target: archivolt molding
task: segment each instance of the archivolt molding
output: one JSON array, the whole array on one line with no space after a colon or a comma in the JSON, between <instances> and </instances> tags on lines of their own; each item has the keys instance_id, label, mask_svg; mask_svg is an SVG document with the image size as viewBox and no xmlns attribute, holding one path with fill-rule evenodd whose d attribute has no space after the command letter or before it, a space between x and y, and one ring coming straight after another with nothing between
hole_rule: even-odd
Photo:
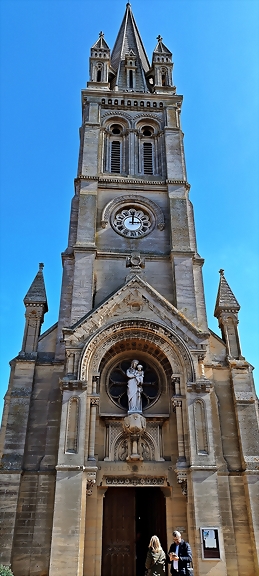
<instances>
[{"instance_id":1,"label":"archivolt molding","mask_svg":"<svg viewBox=\"0 0 259 576\"><path fill-rule=\"evenodd\" d=\"M194 371L193 362L189 351L183 340L171 330L155 322L143 319L131 320L119 321L111 324L91 337L85 346L81 358L79 370L81 381L87 381L89 377L89 373L98 374L101 360L109 349L116 343L120 341L132 339L137 340L145 340L153 342L157 347L161 349L167 358L172 368L172 372L184 372L189 382L194 380Z\"/></svg>"},{"instance_id":2,"label":"archivolt molding","mask_svg":"<svg viewBox=\"0 0 259 576\"><path fill-rule=\"evenodd\" d=\"M122 119L126 119L129 123L131 127L132 125L132 117L128 114L122 111L113 111L111 112L107 112L103 114L102 115L102 120L106 120L107 118L111 120L114 120L115 123L117 119L121 118Z\"/></svg>"},{"instance_id":3,"label":"archivolt molding","mask_svg":"<svg viewBox=\"0 0 259 576\"><path fill-rule=\"evenodd\" d=\"M157 108L157 113L150 113L146 112L137 114L134 116L134 121L141 119L141 120L145 121L145 119L153 119L156 123L159 122L160 118L162 121L162 115L160 110L158 109Z\"/></svg>"},{"instance_id":4,"label":"archivolt molding","mask_svg":"<svg viewBox=\"0 0 259 576\"><path fill-rule=\"evenodd\" d=\"M103 211L101 221L103 229L108 225L109 220L112 213L117 207L126 203L130 203L133 207L134 204L138 205L142 204L151 210L155 218L158 229L163 230L165 225L164 215L160 207L154 202L143 196L131 194L122 196L111 201L106 205Z\"/></svg>"}]
</instances>

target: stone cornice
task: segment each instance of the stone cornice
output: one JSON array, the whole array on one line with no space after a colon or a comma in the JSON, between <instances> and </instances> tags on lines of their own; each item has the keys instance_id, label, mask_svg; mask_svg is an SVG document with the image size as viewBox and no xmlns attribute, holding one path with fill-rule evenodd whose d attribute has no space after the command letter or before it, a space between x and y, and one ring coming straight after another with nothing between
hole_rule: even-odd
<instances>
[{"instance_id":1,"label":"stone cornice","mask_svg":"<svg viewBox=\"0 0 259 576\"><path fill-rule=\"evenodd\" d=\"M186 180L173 179L159 180L147 179L143 179L131 177L113 177L109 175L105 176L105 175L101 176L93 175L92 176L86 175L78 175L74 180L75 184L76 184L83 180L87 180L98 181L100 185L109 183L113 184L114 183L126 184L127 185L138 184L142 186L145 185L149 187L154 185L155 187L160 186L166 187L168 184L177 185L181 185L185 186L188 190L192 187L190 185Z\"/></svg>"}]
</instances>

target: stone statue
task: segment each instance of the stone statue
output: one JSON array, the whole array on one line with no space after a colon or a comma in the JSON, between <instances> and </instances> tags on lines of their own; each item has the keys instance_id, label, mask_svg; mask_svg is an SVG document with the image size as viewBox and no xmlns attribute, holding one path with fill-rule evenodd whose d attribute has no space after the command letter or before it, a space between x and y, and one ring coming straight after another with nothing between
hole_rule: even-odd
<instances>
[{"instance_id":1,"label":"stone statue","mask_svg":"<svg viewBox=\"0 0 259 576\"><path fill-rule=\"evenodd\" d=\"M127 386L128 404L128 412L131 413L137 412L140 413L142 412L142 401L141 394L143 390L142 386L143 382L144 374L143 367L138 360L132 360L130 368L128 368L127 372L128 382Z\"/></svg>"}]
</instances>

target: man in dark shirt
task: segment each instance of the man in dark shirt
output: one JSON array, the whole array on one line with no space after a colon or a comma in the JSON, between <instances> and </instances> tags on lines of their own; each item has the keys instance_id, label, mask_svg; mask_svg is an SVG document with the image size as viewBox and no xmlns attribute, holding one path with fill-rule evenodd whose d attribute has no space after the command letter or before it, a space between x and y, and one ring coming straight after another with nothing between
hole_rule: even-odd
<instances>
[{"instance_id":1,"label":"man in dark shirt","mask_svg":"<svg viewBox=\"0 0 259 576\"><path fill-rule=\"evenodd\" d=\"M171 574L174 576L188 576L189 574L188 566L191 561L192 563L192 552L189 543L182 540L180 532L174 530L173 535L173 542L170 547L168 554L168 561L171 566Z\"/></svg>"}]
</instances>

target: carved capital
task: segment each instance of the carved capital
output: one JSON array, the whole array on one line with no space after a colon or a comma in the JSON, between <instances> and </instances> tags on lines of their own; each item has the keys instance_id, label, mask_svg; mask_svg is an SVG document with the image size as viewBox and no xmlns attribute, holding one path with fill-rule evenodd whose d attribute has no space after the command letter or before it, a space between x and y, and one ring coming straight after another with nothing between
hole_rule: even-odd
<instances>
[{"instance_id":1,"label":"carved capital","mask_svg":"<svg viewBox=\"0 0 259 576\"><path fill-rule=\"evenodd\" d=\"M183 495L187 496L188 492L187 491L187 474L186 470L182 470L176 469L175 472L177 477L177 481L181 486L182 491Z\"/></svg>"},{"instance_id":2,"label":"carved capital","mask_svg":"<svg viewBox=\"0 0 259 576\"><path fill-rule=\"evenodd\" d=\"M91 496L94 485L96 482L96 471L88 471L90 470L86 471L86 479L87 483L86 494L89 496Z\"/></svg>"},{"instance_id":3,"label":"carved capital","mask_svg":"<svg viewBox=\"0 0 259 576\"><path fill-rule=\"evenodd\" d=\"M172 402L173 408L182 408L182 400L181 400L177 398L173 397L171 400Z\"/></svg>"},{"instance_id":4,"label":"carved capital","mask_svg":"<svg viewBox=\"0 0 259 576\"><path fill-rule=\"evenodd\" d=\"M83 390L81 391L87 390L87 382L80 380L74 380L63 378L65 379L59 379L59 386L61 391L70 391Z\"/></svg>"},{"instance_id":5,"label":"carved capital","mask_svg":"<svg viewBox=\"0 0 259 576\"><path fill-rule=\"evenodd\" d=\"M187 391L189 392L193 392L197 393L204 392L209 393L212 388L212 382L205 377L200 379L199 379L194 382L188 382L187 385Z\"/></svg>"},{"instance_id":6,"label":"carved capital","mask_svg":"<svg viewBox=\"0 0 259 576\"><path fill-rule=\"evenodd\" d=\"M95 406L98 407L99 405L100 400L99 396L97 397L98 396L93 396L91 397L90 398L90 404L91 406Z\"/></svg>"}]
</instances>

